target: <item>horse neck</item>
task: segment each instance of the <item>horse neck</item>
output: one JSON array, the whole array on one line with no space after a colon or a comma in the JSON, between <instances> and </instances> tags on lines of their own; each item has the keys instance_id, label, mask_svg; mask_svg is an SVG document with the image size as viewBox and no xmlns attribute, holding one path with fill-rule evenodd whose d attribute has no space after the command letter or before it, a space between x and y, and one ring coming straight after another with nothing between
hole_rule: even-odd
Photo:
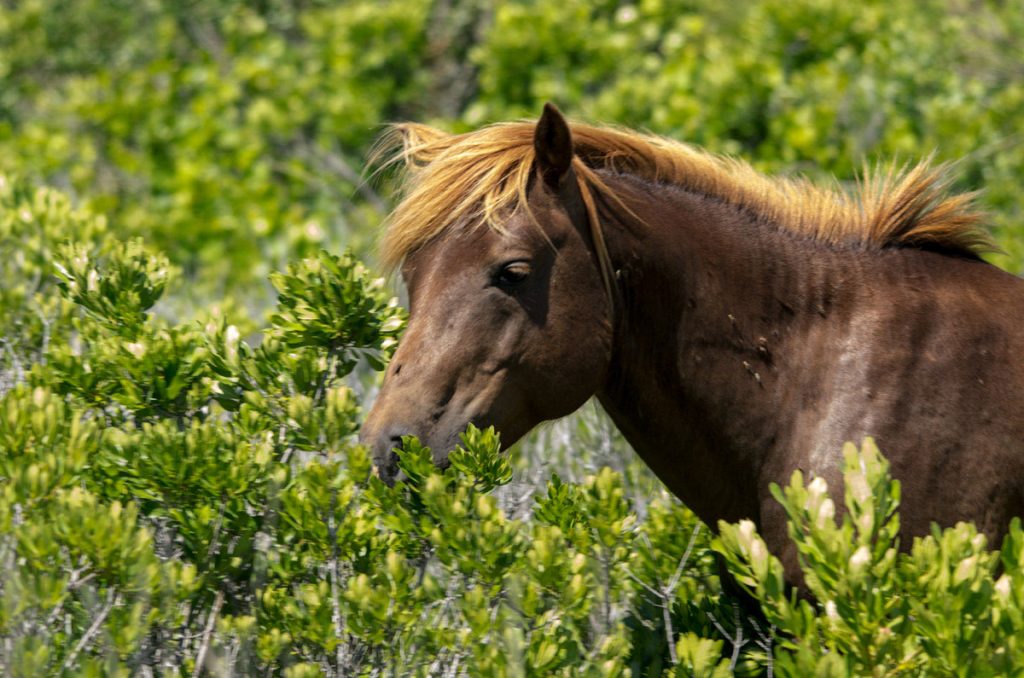
<instances>
[{"instance_id":1,"label":"horse neck","mask_svg":"<svg viewBox=\"0 0 1024 678\"><path fill-rule=\"evenodd\" d=\"M623 296L608 382L599 399L636 451L664 482L706 521L758 516L760 477L790 436L782 413L804 397L798 390L814 386L807 378L824 315L842 316L850 301L860 257L842 256L828 247L758 220L757 216L715 199L671 187L655 186L624 177L607 177L609 182L644 225L630 229L625 223L605 224L610 253L619 273Z\"/></svg>"}]
</instances>

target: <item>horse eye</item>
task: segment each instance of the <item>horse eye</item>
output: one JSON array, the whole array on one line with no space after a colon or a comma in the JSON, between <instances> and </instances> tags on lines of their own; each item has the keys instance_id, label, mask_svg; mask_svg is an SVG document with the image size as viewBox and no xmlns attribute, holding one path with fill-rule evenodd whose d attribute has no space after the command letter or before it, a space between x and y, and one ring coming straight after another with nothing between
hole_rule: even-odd
<instances>
[{"instance_id":1,"label":"horse eye","mask_svg":"<svg viewBox=\"0 0 1024 678\"><path fill-rule=\"evenodd\" d=\"M522 261L515 261L505 264L500 268L495 277L495 283L500 286L505 287L511 287L517 285L525 280L530 275L530 266L528 262Z\"/></svg>"}]
</instances>

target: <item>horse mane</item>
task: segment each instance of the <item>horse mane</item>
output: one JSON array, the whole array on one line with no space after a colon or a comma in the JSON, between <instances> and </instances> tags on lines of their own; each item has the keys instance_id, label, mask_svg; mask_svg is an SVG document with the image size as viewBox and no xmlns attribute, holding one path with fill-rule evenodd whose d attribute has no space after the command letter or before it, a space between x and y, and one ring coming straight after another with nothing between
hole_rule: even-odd
<instances>
[{"instance_id":1,"label":"horse mane","mask_svg":"<svg viewBox=\"0 0 1024 678\"><path fill-rule=\"evenodd\" d=\"M837 182L826 188L802 178L767 177L742 160L718 156L670 139L617 128L570 123L575 154L573 167L586 199L593 192L622 205L597 173L598 169L626 173L651 182L674 185L750 211L760 219L825 243L880 248L899 247L932 248L973 257L994 247L991 238L980 228L985 215L973 205L974 193L948 194L950 174L946 165L932 166L929 158L912 167L865 170L855 190L843 189ZM494 124L468 133L455 135L412 122L392 125L374 152L374 158L385 158L384 166L403 162L410 176L403 198L391 216L381 244L382 264L393 270L409 253L457 224L466 229L486 225L501 232L504 220L517 209L529 209L525 196L534 161L534 122L520 121Z\"/></svg>"}]
</instances>

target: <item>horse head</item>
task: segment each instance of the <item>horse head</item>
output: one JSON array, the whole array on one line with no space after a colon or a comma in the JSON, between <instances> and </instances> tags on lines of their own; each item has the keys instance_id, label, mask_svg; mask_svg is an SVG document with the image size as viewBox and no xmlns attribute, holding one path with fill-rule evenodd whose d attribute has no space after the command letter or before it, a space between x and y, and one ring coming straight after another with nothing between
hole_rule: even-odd
<instances>
[{"instance_id":1,"label":"horse head","mask_svg":"<svg viewBox=\"0 0 1024 678\"><path fill-rule=\"evenodd\" d=\"M410 301L409 325L361 433L361 441L371 448L379 474L390 483L398 476L396 448L404 435L414 435L433 451L435 463L443 467L466 425L495 426L508 446L541 422L573 412L602 386L610 363L612 331L609 283L594 241L585 186L577 180L570 129L562 115L549 104L534 129L532 142L520 144L515 172L521 172L519 183L493 168L506 149L459 148L459 142L437 136L417 149L434 159L422 168L418 184L398 208L390 237L401 239L403 226L422 229L424 224L441 223L443 227L397 253ZM457 214L434 215L440 192L480 192L478 198L452 195L448 203L469 208ZM416 154L417 143L407 141L405 154ZM502 194L511 199L496 207Z\"/></svg>"}]
</instances>

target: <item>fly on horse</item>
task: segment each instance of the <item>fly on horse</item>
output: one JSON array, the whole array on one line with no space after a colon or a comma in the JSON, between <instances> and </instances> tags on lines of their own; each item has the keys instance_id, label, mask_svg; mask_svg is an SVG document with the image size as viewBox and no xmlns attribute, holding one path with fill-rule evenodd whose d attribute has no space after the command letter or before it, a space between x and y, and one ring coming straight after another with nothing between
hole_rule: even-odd
<instances>
[{"instance_id":1,"label":"fly on horse","mask_svg":"<svg viewBox=\"0 0 1024 678\"><path fill-rule=\"evenodd\" d=\"M797 573L795 552L788 544L784 514L768 492L770 483L785 483L795 468L839 488L842 443L874 436L902 485L901 528L904 538L967 519L998 541L1012 516L1024 514L1024 281L983 262L978 254L990 244L969 196L947 194L947 171L921 166L866 176L856 192L762 175L743 162L715 156L667 139L617 129L569 123L549 104L538 122L507 122L457 136L416 124L396 125L397 155L410 168L409 187L383 238L383 260L401 268L411 303L410 323L362 432L382 477L392 481L398 472L394 448L405 433L419 436L441 466L467 424L494 425L509 445L541 422L571 413L594 394L637 453L677 496L709 524L751 517L791 577Z\"/></svg>"}]
</instances>

